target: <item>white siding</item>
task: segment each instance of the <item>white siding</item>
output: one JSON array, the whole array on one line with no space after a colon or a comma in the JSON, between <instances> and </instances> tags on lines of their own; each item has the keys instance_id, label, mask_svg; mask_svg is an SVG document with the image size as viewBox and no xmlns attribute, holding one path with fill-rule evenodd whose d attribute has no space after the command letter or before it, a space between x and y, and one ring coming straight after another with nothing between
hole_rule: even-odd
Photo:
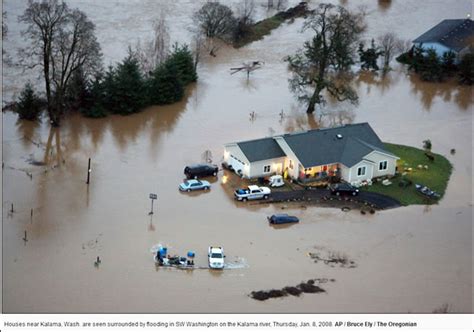
<instances>
[{"instance_id":1,"label":"white siding","mask_svg":"<svg viewBox=\"0 0 474 332\"><path fill-rule=\"evenodd\" d=\"M341 176L342 179L348 182L350 182L350 177L349 179L350 173L350 168L349 168L342 164L340 164Z\"/></svg>"},{"instance_id":2,"label":"white siding","mask_svg":"<svg viewBox=\"0 0 474 332\"><path fill-rule=\"evenodd\" d=\"M298 177L298 165L301 164L300 162L292 150L286 142L282 137L274 137L275 140L279 145L283 151L286 155L285 162L283 167L283 171L288 170L288 174L290 178L297 179ZM294 168L290 169L290 165L290 160Z\"/></svg>"},{"instance_id":3,"label":"white siding","mask_svg":"<svg viewBox=\"0 0 474 332\"><path fill-rule=\"evenodd\" d=\"M377 151L373 151L363 158L371 161L374 162L374 170L373 177L378 177L382 176L393 175L395 174L396 162L397 158ZM379 170L379 164L383 161L387 161L387 169L385 170Z\"/></svg>"},{"instance_id":4,"label":"white siding","mask_svg":"<svg viewBox=\"0 0 474 332\"><path fill-rule=\"evenodd\" d=\"M374 166L370 161L362 160L362 161L355 165L350 168L349 173L349 179L345 181L351 182L355 182L367 180L372 179L373 175ZM366 170L365 175L361 176L358 176L358 168L365 166Z\"/></svg>"},{"instance_id":5,"label":"white siding","mask_svg":"<svg viewBox=\"0 0 474 332\"><path fill-rule=\"evenodd\" d=\"M252 162L250 163L249 178L265 177L270 176L276 174L281 174L284 170L285 157L277 158L271 159ZM266 173L264 171L264 167L270 165L270 172Z\"/></svg>"},{"instance_id":6,"label":"white siding","mask_svg":"<svg viewBox=\"0 0 474 332\"><path fill-rule=\"evenodd\" d=\"M224 161L233 168L236 173L240 170L244 176L249 177L249 162L245 155L244 155L242 151L237 144L226 144L224 150Z\"/></svg>"}]
</instances>

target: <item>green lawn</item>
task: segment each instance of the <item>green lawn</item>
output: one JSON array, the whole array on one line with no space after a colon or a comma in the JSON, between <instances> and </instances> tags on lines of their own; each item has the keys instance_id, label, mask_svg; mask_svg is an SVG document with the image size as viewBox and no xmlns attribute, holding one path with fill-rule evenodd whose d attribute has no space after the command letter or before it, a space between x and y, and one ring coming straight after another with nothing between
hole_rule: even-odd
<instances>
[{"instance_id":1,"label":"green lawn","mask_svg":"<svg viewBox=\"0 0 474 332\"><path fill-rule=\"evenodd\" d=\"M401 158L397 161L398 170L398 174L390 180L392 184L386 187L380 183L374 183L372 186L364 187L365 190L381 193L399 200L403 205L422 204L432 204L437 203L437 199L430 199L418 193L415 189L415 183L422 184L439 193L443 198L452 170L452 165L446 158L438 154L433 153L434 161L430 161L425 155L425 151L417 148L407 146L385 143L386 149ZM411 185L405 188L399 186L400 180L407 179L412 181ZM418 169L418 165L427 165L429 169ZM412 171L404 170L411 167ZM407 175L402 175L405 171Z\"/></svg>"}]
</instances>

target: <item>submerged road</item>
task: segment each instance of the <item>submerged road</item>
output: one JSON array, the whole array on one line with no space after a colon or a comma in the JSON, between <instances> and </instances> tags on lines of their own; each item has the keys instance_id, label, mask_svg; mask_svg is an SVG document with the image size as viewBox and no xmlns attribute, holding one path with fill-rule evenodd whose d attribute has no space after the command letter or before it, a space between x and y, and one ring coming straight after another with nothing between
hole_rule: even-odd
<instances>
[{"instance_id":1,"label":"submerged road","mask_svg":"<svg viewBox=\"0 0 474 332\"><path fill-rule=\"evenodd\" d=\"M350 200L362 203L367 203L379 209L387 209L400 207L401 203L397 200L388 196L381 194L372 192L362 191L356 196L347 195L339 196L331 195L327 189L312 189L308 190L280 191L272 192L269 201L274 203L289 201L310 201L319 200L328 201L331 199L344 201L350 199Z\"/></svg>"}]
</instances>

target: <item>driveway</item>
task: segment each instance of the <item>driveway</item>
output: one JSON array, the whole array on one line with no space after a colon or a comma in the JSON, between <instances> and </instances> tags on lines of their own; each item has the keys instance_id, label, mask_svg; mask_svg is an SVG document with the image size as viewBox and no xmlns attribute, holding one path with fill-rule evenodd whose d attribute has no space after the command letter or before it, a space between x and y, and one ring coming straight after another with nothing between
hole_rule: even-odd
<instances>
[{"instance_id":1,"label":"driveway","mask_svg":"<svg viewBox=\"0 0 474 332\"><path fill-rule=\"evenodd\" d=\"M388 196L382 194L371 192L362 191L356 196L343 196L341 197L333 195L326 189L312 189L310 190L277 191L272 192L269 201L275 203L289 201L305 201L324 200L328 200L331 198L338 200L343 200L346 198L362 203L367 203L374 206L379 209L388 209L402 206L399 201Z\"/></svg>"}]
</instances>

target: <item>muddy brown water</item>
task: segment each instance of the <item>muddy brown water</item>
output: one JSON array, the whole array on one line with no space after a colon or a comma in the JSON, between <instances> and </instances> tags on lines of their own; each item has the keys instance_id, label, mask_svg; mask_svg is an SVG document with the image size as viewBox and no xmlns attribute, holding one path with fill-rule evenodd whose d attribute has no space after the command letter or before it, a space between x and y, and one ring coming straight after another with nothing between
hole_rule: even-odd
<instances>
[{"instance_id":1,"label":"muddy brown water","mask_svg":"<svg viewBox=\"0 0 474 332\"><path fill-rule=\"evenodd\" d=\"M293 25L285 25L263 40L239 50L220 49L217 58L205 59L199 69L199 82L190 88L182 102L166 107L153 107L130 117L112 116L98 121L71 114L59 129L51 130L45 120L39 124L19 121L13 113L3 113L3 312L364 312L431 312L447 302L453 312L472 312L472 89L451 83L433 84L421 82L398 67L384 79L368 74L360 75L356 83L361 103L356 107L329 104L325 110L312 117L306 115L288 90L286 66L281 60L307 38L298 32L302 22L297 19ZM291 131L367 120L384 141L419 146L424 139L430 138L435 152L445 154L455 167L445 196L439 205L407 207L363 215L357 211L343 212L338 209L311 207L304 209L289 207L285 212L297 215L302 222L284 229L274 229L267 224L266 216L281 210L279 205L249 205L235 202L230 196L231 188L222 183L222 172L209 192L186 194L177 191L184 165L202 160L203 151L210 150L215 163L221 162L224 143ZM394 29L403 38L415 37L445 17L464 17L470 6L470 1L432 1L422 7L415 1L391 1L391 5L364 1L368 8L369 35ZM113 48L126 49L126 36L113 37L108 44L105 35L117 36L126 28L138 29L129 15L143 15L150 20L152 2L139 2L132 13L126 14L131 4L114 1L114 15L104 15L108 5L82 1L81 5L96 21L106 60L114 60ZM207 245L223 245L228 258L245 257L248 268L212 272L207 270L188 271L156 269L150 250L157 243L166 244L172 253L183 254L194 249L197 264L205 265ZM316 278L332 278L337 281L323 285L326 292L257 302L248 296L252 291L278 289ZM358 263L356 268L345 269L314 262L307 254L319 250L345 254ZM229 76L229 68L251 58L265 61L264 68L252 74L249 81L242 75ZM176 16L175 34L185 36L184 28L194 5L186 3ZM7 94L20 86L7 68L4 79ZM149 192L158 194L152 218L148 214L150 208ZM5 8L15 13L21 12L21 4L6 1ZM88 157L92 159L91 184L85 185ZM93 266L97 256L102 260L99 268ZM14 37L17 33L13 22L9 29ZM252 122L249 115L253 110L258 115ZM26 230L28 242L21 240ZM14 214L8 212L12 202Z\"/></svg>"}]
</instances>

